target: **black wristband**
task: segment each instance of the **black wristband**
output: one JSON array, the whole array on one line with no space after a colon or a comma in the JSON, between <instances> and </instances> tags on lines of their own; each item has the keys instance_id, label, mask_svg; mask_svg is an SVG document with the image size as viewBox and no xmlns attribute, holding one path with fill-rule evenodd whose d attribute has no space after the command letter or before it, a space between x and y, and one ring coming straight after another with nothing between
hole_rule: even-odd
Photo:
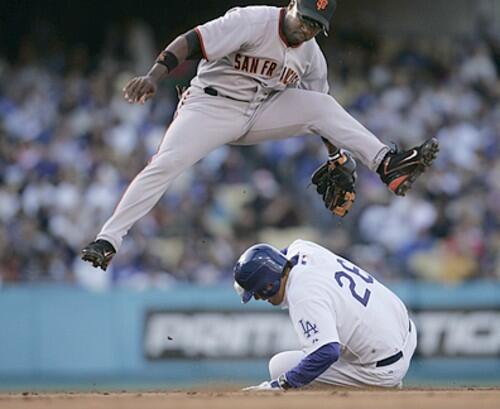
<instances>
[{"instance_id":1,"label":"black wristband","mask_svg":"<svg viewBox=\"0 0 500 409\"><path fill-rule=\"evenodd\" d=\"M172 72L178 65L178 58L172 52L165 50L163 51L162 51L158 57L155 62L164 66L168 69L168 73Z\"/></svg>"},{"instance_id":2,"label":"black wristband","mask_svg":"<svg viewBox=\"0 0 500 409\"><path fill-rule=\"evenodd\" d=\"M279 376L277 380L280 388L285 391L291 389L292 387L288 381L285 374L283 374Z\"/></svg>"},{"instance_id":3,"label":"black wristband","mask_svg":"<svg viewBox=\"0 0 500 409\"><path fill-rule=\"evenodd\" d=\"M330 153L328 157L329 161L333 162L339 159L343 154L342 150L338 149L337 148L336 152L332 153Z\"/></svg>"}]
</instances>

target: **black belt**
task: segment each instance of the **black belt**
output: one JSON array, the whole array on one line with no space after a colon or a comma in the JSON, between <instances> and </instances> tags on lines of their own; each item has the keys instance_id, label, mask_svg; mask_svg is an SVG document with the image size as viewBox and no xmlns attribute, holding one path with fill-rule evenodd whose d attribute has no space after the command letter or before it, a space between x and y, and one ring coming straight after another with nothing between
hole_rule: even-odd
<instances>
[{"instance_id":1,"label":"black belt","mask_svg":"<svg viewBox=\"0 0 500 409\"><path fill-rule=\"evenodd\" d=\"M400 360L403 356L403 355L402 351L399 351L399 352L389 357L384 359L377 362L376 363L376 367L382 367L390 365ZM409 321L409 331L411 334L411 321Z\"/></svg>"},{"instance_id":2,"label":"black belt","mask_svg":"<svg viewBox=\"0 0 500 409\"><path fill-rule=\"evenodd\" d=\"M402 351L400 351L394 355L387 358L379 361L376 363L376 367L381 367L390 365L400 360L403 356L403 355Z\"/></svg>"},{"instance_id":3,"label":"black belt","mask_svg":"<svg viewBox=\"0 0 500 409\"><path fill-rule=\"evenodd\" d=\"M211 96L219 96L232 100L240 102L244 102L247 103L251 101L243 100L242 100L225 95L222 94L215 89L211 87L207 87L203 89L205 93Z\"/></svg>"}]
</instances>

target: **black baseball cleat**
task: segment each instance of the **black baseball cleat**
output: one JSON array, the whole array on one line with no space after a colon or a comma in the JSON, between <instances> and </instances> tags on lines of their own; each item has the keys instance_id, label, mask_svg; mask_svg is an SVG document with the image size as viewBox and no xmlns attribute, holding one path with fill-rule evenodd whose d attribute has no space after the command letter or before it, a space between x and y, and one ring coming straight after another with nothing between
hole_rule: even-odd
<instances>
[{"instance_id":1,"label":"black baseball cleat","mask_svg":"<svg viewBox=\"0 0 500 409\"><path fill-rule=\"evenodd\" d=\"M113 257L117 253L112 245L112 244L105 240L100 239L90 243L85 247L81 251L81 256L82 260L92 263L93 267L99 267L105 271L109 263Z\"/></svg>"},{"instance_id":2,"label":"black baseball cleat","mask_svg":"<svg viewBox=\"0 0 500 409\"><path fill-rule=\"evenodd\" d=\"M407 151L399 152L395 149L388 152L382 161L377 170L383 182L388 185L389 189L399 196L404 196L408 192L415 181L432 163L436 159L439 148L439 144L436 138L431 138L423 144Z\"/></svg>"}]
</instances>

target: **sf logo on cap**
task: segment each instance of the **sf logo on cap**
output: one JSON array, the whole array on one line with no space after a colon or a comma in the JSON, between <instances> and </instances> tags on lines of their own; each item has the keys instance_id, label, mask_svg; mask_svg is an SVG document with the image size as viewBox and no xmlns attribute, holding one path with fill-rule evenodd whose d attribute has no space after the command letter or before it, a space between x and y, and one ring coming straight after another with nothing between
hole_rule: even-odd
<instances>
[{"instance_id":1,"label":"sf logo on cap","mask_svg":"<svg viewBox=\"0 0 500 409\"><path fill-rule=\"evenodd\" d=\"M327 0L318 0L316 4L317 8L317 9L321 11L326 9L328 6L329 1Z\"/></svg>"}]
</instances>

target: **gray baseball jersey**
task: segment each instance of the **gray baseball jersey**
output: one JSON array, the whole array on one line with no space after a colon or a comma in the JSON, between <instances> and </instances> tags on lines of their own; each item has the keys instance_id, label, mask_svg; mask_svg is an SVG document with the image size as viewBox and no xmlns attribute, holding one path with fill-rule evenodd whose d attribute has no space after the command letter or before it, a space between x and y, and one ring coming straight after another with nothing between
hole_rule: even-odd
<instances>
[{"instance_id":1,"label":"gray baseball jersey","mask_svg":"<svg viewBox=\"0 0 500 409\"><path fill-rule=\"evenodd\" d=\"M327 93L329 89L327 79L327 67L325 59L315 39L307 42L298 47L289 47L282 32L281 21L285 9L270 7L257 6L253 7L231 9L225 16L197 27L196 32L198 33L205 59L199 64L198 73L191 84L204 88L211 85L225 95L241 100L248 101L265 97L272 92L281 91L290 86Z\"/></svg>"},{"instance_id":2,"label":"gray baseball jersey","mask_svg":"<svg viewBox=\"0 0 500 409\"><path fill-rule=\"evenodd\" d=\"M344 110L328 92L326 61L315 40L306 41L297 47L291 47L287 42L281 26L286 9L271 7L249 7L232 9L224 16L195 28L203 48L204 59L199 63L197 75L179 102L175 118L168 128L157 152L127 188L110 219L106 222L96 238L108 240L118 252L124 236L135 222L147 213L158 201L178 175L217 148L225 144L247 145L301 135L321 135L338 147L348 149L365 165L374 171L389 148Z\"/></svg>"}]
</instances>

